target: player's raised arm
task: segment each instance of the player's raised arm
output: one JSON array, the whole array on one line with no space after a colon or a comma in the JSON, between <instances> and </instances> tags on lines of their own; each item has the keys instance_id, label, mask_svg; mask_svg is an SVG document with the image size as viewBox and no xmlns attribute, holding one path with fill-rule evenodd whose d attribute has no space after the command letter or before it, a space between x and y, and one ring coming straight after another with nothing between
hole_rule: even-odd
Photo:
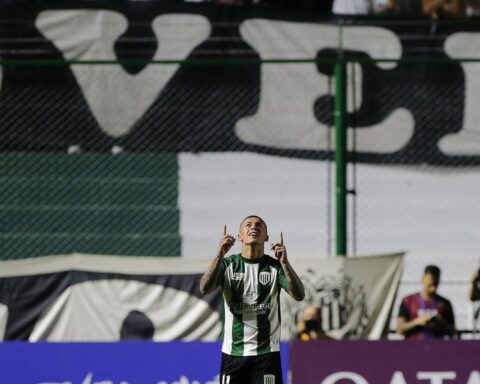
<instances>
[{"instance_id":1,"label":"player's raised arm","mask_svg":"<svg viewBox=\"0 0 480 384\"><path fill-rule=\"evenodd\" d=\"M288 284L287 291L292 298L298 301L304 300L305 293L303 284L293 268L289 262L287 257L287 253L283 238L283 231L280 234L280 242L273 244L271 248L274 252L280 263L287 279Z\"/></svg>"},{"instance_id":2,"label":"player's raised arm","mask_svg":"<svg viewBox=\"0 0 480 384\"><path fill-rule=\"evenodd\" d=\"M208 293L214 290L217 286L218 278L221 271L221 264L224 257L234 244L235 242L235 238L227 233L227 227L228 226L224 225L223 234L218 246L217 253L215 257L210 264L207 270L203 275L200 281L200 292L204 294Z\"/></svg>"}]
</instances>

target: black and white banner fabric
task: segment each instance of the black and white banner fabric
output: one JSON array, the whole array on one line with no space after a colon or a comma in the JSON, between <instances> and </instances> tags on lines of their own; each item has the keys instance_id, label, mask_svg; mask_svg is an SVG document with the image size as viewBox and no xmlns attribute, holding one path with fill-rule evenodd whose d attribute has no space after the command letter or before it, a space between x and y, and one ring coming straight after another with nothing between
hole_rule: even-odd
<instances>
[{"instance_id":1,"label":"black and white banner fabric","mask_svg":"<svg viewBox=\"0 0 480 384\"><path fill-rule=\"evenodd\" d=\"M0 338L6 340L51 341L111 341L127 339L148 339L158 341L185 340L216 340L221 336L220 290L204 296L200 295L198 285L201 274L208 264L208 260L188 260L180 258L153 258L104 256L74 254L25 260L0 262ZM307 295L305 302L297 303L282 293L282 339L290 339L295 333L295 315L309 302L321 307L324 328L334 338L366 338L375 339L381 337L389 321L390 311L400 279L403 265L403 254L350 258L330 258L319 260L291 260L305 284Z\"/></svg>"}]
</instances>

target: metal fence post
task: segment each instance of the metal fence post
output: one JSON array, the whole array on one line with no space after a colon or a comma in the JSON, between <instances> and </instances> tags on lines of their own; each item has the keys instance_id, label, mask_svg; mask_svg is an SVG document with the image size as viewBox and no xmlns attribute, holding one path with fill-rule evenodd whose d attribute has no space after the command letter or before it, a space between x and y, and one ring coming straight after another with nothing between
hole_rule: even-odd
<instances>
[{"instance_id":1,"label":"metal fence post","mask_svg":"<svg viewBox=\"0 0 480 384\"><path fill-rule=\"evenodd\" d=\"M342 45L343 38L342 25L339 25L339 45L338 58L335 64L335 137L335 155L336 177L336 256L347 256L347 187L346 189L347 182L346 140L345 117L345 63Z\"/></svg>"}]
</instances>

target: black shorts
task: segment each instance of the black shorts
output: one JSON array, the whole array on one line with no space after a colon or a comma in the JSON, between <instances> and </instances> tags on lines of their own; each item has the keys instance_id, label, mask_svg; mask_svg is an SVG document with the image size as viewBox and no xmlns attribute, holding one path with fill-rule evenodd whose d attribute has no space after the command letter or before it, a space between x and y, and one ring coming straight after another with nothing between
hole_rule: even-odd
<instances>
[{"instance_id":1,"label":"black shorts","mask_svg":"<svg viewBox=\"0 0 480 384\"><path fill-rule=\"evenodd\" d=\"M222 353L221 367L219 384L283 384L280 352L273 352L256 356L234 356Z\"/></svg>"}]
</instances>

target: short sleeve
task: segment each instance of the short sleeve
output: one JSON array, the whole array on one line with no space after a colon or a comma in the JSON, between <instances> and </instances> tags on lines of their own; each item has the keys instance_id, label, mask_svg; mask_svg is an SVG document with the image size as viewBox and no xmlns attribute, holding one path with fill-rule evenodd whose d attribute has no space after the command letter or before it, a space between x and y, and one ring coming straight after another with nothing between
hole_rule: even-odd
<instances>
[{"instance_id":1,"label":"short sleeve","mask_svg":"<svg viewBox=\"0 0 480 384\"><path fill-rule=\"evenodd\" d=\"M455 325L455 320L454 315L453 308L450 302L451 301L446 300L445 302L446 310L444 316L446 322L450 325L454 327Z\"/></svg>"},{"instance_id":2,"label":"short sleeve","mask_svg":"<svg viewBox=\"0 0 480 384\"><path fill-rule=\"evenodd\" d=\"M407 306L405 302L405 300L402 300L399 310L398 315L398 317L406 318L404 319L410 320L410 314Z\"/></svg>"},{"instance_id":3,"label":"short sleeve","mask_svg":"<svg viewBox=\"0 0 480 384\"><path fill-rule=\"evenodd\" d=\"M220 266L220 272L218 275L216 283L216 287L221 286L223 287L225 280L225 272L228 266L228 261L224 258Z\"/></svg>"}]
</instances>

